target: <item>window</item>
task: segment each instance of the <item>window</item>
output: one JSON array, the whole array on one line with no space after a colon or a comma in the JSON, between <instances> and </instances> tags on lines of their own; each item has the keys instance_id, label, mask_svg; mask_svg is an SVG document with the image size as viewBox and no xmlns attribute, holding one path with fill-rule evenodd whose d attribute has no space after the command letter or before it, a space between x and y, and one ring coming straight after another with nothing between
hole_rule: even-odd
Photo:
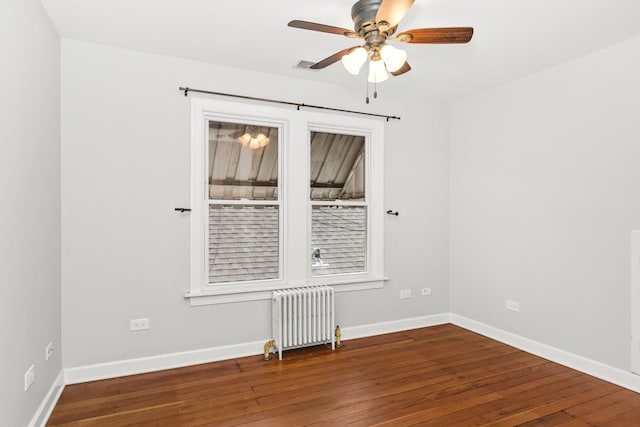
<instances>
[{"instance_id":1,"label":"window","mask_svg":"<svg viewBox=\"0 0 640 427\"><path fill-rule=\"evenodd\" d=\"M233 123L208 120L207 170L208 174L208 250L206 255L208 259L208 284L279 279L281 254L280 233L280 204L278 186L279 167L278 144L278 128L240 123Z\"/></svg>"},{"instance_id":2,"label":"window","mask_svg":"<svg viewBox=\"0 0 640 427\"><path fill-rule=\"evenodd\" d=\"M270 298L273 289L330 283L339 291L381 287L383 283L382 173L383 125L381 121L349 116L274 108L192 97L190 258L191 268L189 297L192 305Z\"/></svg>"},{"instance_id":3,"label":"window","mask_svg":"<svg viewBox=\"0 0 640 427\"><path fill-rule=\"evenodd\" d=\"M365 181L366 145L364 136L337 134L311 131L310 146L310 180L312 264L311 276L352 273L361 273L366 271L367 227L367 203Z\"/></svg>"}]
</instances>

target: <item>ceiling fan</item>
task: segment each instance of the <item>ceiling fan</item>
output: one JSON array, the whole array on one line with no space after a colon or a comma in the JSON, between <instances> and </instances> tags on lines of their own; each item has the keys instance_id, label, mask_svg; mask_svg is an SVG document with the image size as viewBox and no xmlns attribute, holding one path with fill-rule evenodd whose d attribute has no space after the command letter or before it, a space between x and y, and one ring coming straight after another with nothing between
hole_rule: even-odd
<instances>
[{"instance_id":1,"label":"ceiling fan","mask_svg":"<svg viewBox=\"0 0 640 427\"><path fill-rule=\"evenodd\" d=\"M410 9L415 0L359 0L352 7L351 14L354 25L354 31L346 29L307 21L295 20L288 23L289 27L341 35L354 39L363 39L365 44L344 49L310 66L311 69L322 69L340 60L348 71L356 76L368 58L370 62L368 81L374 83L382 82L388 78L387 71L394 76L398 76L411 70L406 52L387 43L387 41L397 41L406 43L425 44L456 44L469 42L473 35L473 27L423 28L410 30L398 33L395 37L391 38L396 32L400 21Z\"/></svg>"}]
</instances>

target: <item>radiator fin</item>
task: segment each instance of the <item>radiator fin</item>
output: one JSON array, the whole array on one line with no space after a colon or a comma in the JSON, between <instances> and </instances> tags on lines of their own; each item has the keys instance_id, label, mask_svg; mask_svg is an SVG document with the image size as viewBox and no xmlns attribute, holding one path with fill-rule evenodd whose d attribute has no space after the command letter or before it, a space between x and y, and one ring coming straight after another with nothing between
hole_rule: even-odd
<instances>
[{"instance_id":1,"label":"radiator fin","mask_svg":"<svg viewBox=\"0 0 640 427\"><path fill-rule=\"evenodd\" d=\"M321 344L326 344L330 342L333 350L335 349L335 338L334 334L335 322L335 306L334 289L328 286L315 286L278 290L273 292L272 321L272 331L280 359L282 359L282 351L289 349Z\"/></svg>"}]
</instances>

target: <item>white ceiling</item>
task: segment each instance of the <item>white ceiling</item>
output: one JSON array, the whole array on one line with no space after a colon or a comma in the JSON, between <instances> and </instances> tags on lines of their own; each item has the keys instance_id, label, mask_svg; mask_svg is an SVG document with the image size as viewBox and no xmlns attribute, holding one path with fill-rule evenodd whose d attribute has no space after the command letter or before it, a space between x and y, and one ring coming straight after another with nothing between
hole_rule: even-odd
<instances>
[{"instance_id":1,"label":"white ceiling","mask_svg":"<svg viewBox=\"0 0 640 427\"><path fill-rule=\"evenodd\" d=\"M286 27L289 20L298 19L352 29L350 14L352 0L41 0L62 37L261 71L355 87L364 87L366 78L363 72L357 78L348 74L339 63L320 71L309 71L292 68L300 59L316 62L338 51L358 43L344 37ZM472 42L460 45L403 45L414 70L404 75L381 83L407 93L420 92L426 96L453 99L529 74L603 48L640 34L640 0L418 0L400 24L399 31L417 28L451 26L472 26L475 30Z\"/></svg>"}]
</instances>

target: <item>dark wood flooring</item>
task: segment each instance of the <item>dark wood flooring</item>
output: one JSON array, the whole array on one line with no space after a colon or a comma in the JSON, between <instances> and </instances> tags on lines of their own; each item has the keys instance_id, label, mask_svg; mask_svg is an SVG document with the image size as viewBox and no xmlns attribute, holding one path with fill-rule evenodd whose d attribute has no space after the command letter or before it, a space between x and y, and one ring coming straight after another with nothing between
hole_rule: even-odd
<instances>
[{"instance_id":1,"label":"dark wood flooring","mask_svg":"<svg viewBox=\"0 0 640 427\"><path fill-rule=\"evenodd\" d=\"M443 325L344 342L345 346L333 352L324 346L287 351L282 362L275 357L266 363L256 356L152 373L66 386L47 426L207 426L211 425L308 426L315 425L414 426L640 426L640 394L622 388L532 355L452 325Z\"/></svg>"}]
</instances>

